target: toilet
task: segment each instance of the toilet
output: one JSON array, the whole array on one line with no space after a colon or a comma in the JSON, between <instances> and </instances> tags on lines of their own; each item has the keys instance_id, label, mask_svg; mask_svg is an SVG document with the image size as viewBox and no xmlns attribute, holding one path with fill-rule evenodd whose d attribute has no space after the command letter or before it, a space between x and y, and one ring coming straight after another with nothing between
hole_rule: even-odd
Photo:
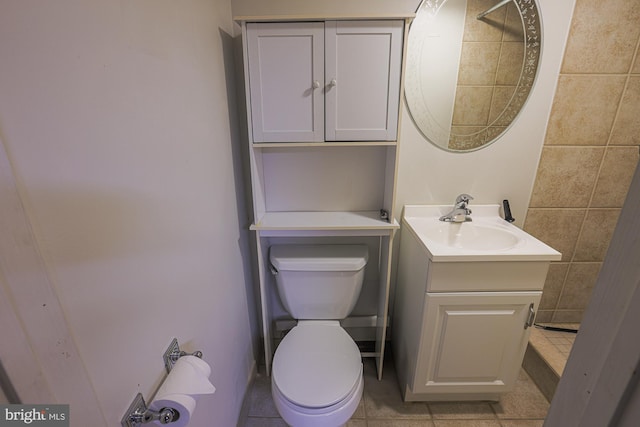
<instances>
[{"instance_id":1,"label":"toilet","mask_svg":"<svg viewBox=\"0 0 640 427\"><path fill-rule=\"evenodd\" d=\"M364 278L364 269L368 259L368 249L366 245L273 245L270 249L270 261L280 299L284 307L298 323L282 340L277 348L273 359L271 384L273 400L280 415L287 424L294 427L336 427L345 425L355 412L362 397L364 384L361 354L355 342L339 323L350 314L358 299Z\"/></svg>"}]
</instances>

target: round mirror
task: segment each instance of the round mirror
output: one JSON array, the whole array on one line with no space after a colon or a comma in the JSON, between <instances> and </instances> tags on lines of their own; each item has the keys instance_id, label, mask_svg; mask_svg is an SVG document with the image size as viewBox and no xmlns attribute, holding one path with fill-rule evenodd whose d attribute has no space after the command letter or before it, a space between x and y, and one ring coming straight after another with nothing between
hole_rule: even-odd
<instances>
[{"instance_id":1,"label":"round mirror","mask_svg":"<svg viewBox=\"0 0 640 427\"><path fill-rule=\"evenodd\" d=\"M410 27L408 40L405 82L405 99L412 119L425 138L442 149L453 151L467 151L476 150L488 145L502 135L515 119L529 96L538 67L541 43L540 18L535 0L423 0Z\"/></svg>"}]
</instances>

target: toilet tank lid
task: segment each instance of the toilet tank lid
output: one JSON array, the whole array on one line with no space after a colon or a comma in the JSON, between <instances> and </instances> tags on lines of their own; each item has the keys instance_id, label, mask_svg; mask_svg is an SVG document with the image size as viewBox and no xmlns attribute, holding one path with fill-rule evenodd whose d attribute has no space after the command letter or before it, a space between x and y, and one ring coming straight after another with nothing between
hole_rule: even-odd
<instances>
[{"instance_id":1,"label":"toilet tank lid","mask_svg":"<svg viewBox=\"0 0 640 427\"><path fill-rule=\"evenodd\" d=\"M359 271L365 266L368 260L368 247L364 245L273 245L270 249L270 261L275 268L280 271Z\"/></svg>"}]
</instances>

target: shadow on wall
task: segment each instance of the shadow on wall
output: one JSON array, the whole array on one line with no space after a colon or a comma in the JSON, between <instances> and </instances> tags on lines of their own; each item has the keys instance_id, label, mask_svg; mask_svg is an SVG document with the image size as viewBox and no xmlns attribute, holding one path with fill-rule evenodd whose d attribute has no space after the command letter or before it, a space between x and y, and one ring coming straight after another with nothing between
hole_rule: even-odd
<instances>
[{"instance_id":1,"label":"shadow on wall","mask_svg":"<svg viewBox=\"0 0 640 427\"><path fill-rule=\"evenodd\" d=\"M153 206L154 202L142 193L105 191L101 192L94 188L70 190L68 187L64 189L51 188L30 190L31 198L47 208L48 220L53 226L48 229L55 230L60 234L44 236L50 241L48 246L56 247L55 254L49 254L62 264L82 264L99 260L122 258L137 252L148 251L151 240L154 250L166 249L185 239L170 217L163 221L163 216L168 215L160 206ZM149 212L153 212L153 218L148 218Z\"/></svg>"},{"instance_id":2,"label":"shadow on wall","mask_svg":"<svg viewBox=\"0 0 640 427\"><path fill-rule=\"evenodd\" d=\"M241 37L234 38L223 30L219 29L220 37L223 49L229 120L230 124L230 136L233 164L237 213L238 213L239 237L238 244L242 260L244 278L254 357L256 361L260 359L259 305L255 297L259 291L259 285L253 274L257 271L257 258L254 234L249 231L253 210L251 194L249 163L249 149L246 111L244 105L245 93L244 86L242 56L242 42Z\"/></svg>"}]
</instances>

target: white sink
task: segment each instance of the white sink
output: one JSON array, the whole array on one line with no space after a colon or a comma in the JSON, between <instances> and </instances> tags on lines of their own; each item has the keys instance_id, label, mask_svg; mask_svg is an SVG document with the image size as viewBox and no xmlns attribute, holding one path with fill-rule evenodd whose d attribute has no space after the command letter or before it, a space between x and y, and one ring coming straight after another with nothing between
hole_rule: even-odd
<instances>
[{"instance_id":1,"label":"white sink","mask_svg":"<svg viewBox=\"0 0 640 427\"><path fill-rule=\"evenodd\" d=\"M517 227L503 220L499 214L499 205L470 205L472 222L455 223L439 221L440 217L452 209L451 205L407 205L404 211L403 226L408 227L418 238L430 254L430 258L435 261L557 261L561 259L560 253Z\"/></svg>"},{"instance_id":2,"label":"white sink","mask_svg":"<svg viewBox=\"0 0 640 427\"><path fill-rule=\"evenodd\" d=\"M500 228L477 224L473 222L455 223L448 223L440 221L436 224L429 224L423 229L429 238L441 244L460 249L467 249L481 251L504 250L513 248L523 241L520 238L509 231Z\"/></svg>"}]
</instances>

